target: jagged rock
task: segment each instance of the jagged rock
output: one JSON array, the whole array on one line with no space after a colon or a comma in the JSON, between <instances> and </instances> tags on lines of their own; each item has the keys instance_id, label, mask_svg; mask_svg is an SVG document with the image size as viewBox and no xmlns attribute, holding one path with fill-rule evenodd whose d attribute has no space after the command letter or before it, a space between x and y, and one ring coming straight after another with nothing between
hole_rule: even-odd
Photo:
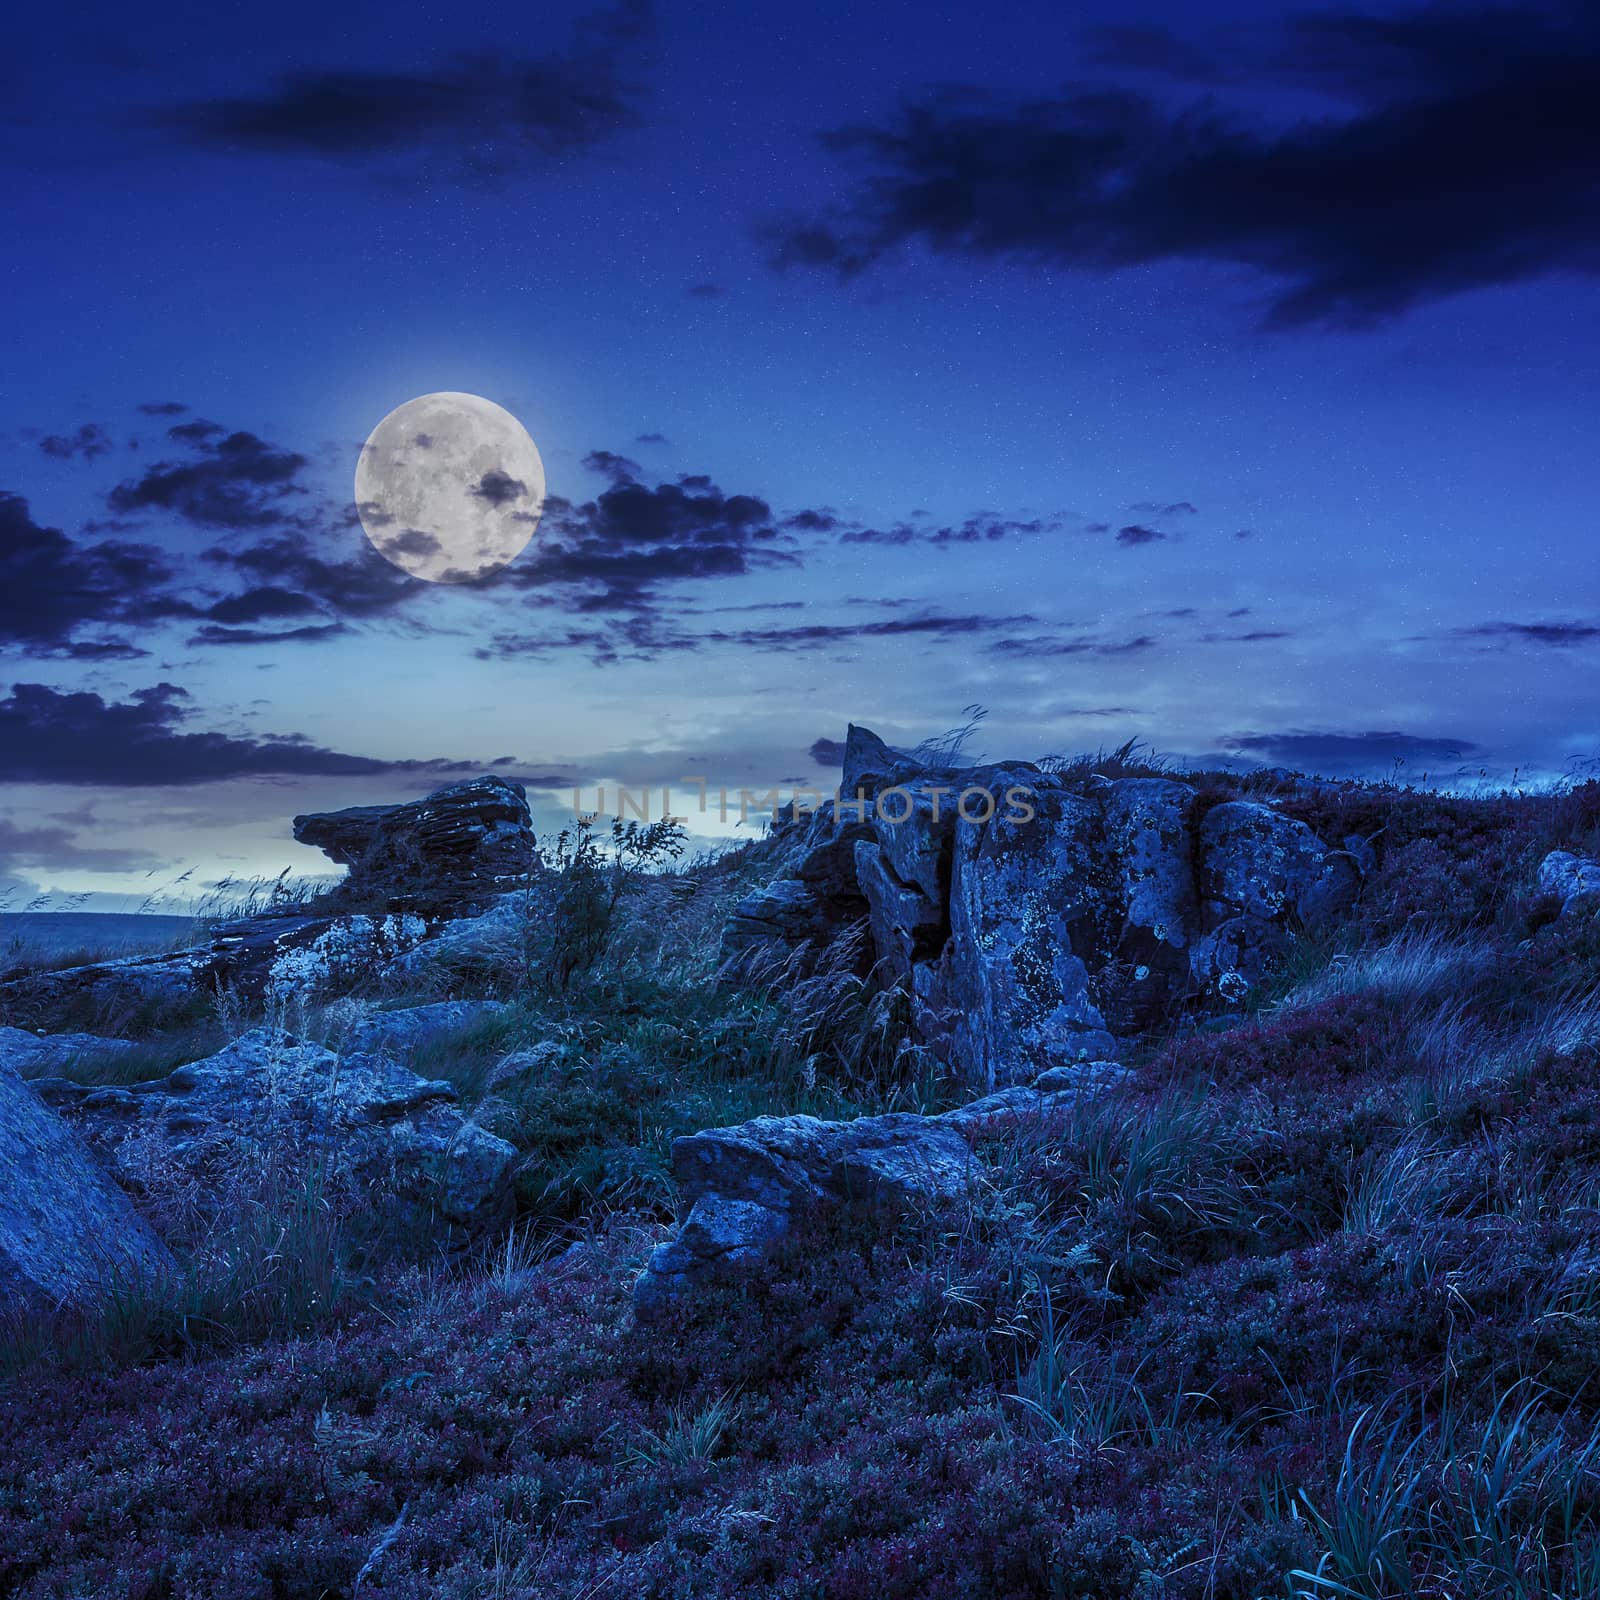
<instances>
[{"instance_id":1,"label":"jagged rock","mask_svg":"<svg viewBox=\"0 0 1600 1600\"><path fill-rule=\"evenodd\" d=\"M808 1116L764 1117L733 1127L710 1130L673 1141L673 1166L688 1213L676 1236L656 1247L634 1288L636 1312L646 1320L715 1274L754 1263L800 1219L850 1204L928 1207L969 1201L987 1188L985 1168L972 1151L975 1142L1057 1117L1128 1076L1115 1062L1093 1062L1075 1069L1055 1068L1048 1087L1013 1086L938 1116L895 1113L848 1122L827 1122Z\"/></svg>"},{"instance_id":2,"label":"jagged rock","mask_svg":"<svg viewBox=\"0 0 1600 1600\"><path fill-rule=\"evenodd\" d=\"M1048 1067L1116 1055L1117 1046L1091 993L1086 957L1108 948L1113 914L1113 881L1108 869L1101 809L1092 801L1061 790L1036 792L1026 817L1004 807L985 823L959 819L954 837L951 897L951 936L925 997L926 1009L945 1018L950 1060L969 1082L987 1089L1030 1082Z\"/></svg>"},{"instance_id":3,"label":"jagged rock","mask_svg":"<svg viewBox=\"0 0 1600 1600\"><path fill-rule=\"evenodd\" d=\"M1200 898L1209 928L1241 914L1280 924L1292 918L1305 922L1313 921L1349 906L1359 888L1359 872L1346 853L1331 850L1304 824L1259 803L1236 801L1217 805L1206 815L1199 830Z\"/></svg>"},{"instance_id":4,"label":"jagged rock","mask_svg":"<svg viewBox=\"0 0 1600 1600\"><path fill-rule=\"evenodd\" d=\"M81 1141L11 1068L0 1063L0 1233L0 1306L37 1311L68 1302L87 1302L131 1278L157 1277L174 1267L171 1258L120 1190L98 1169Z\"/></svg>"},{"instance_id":5,"label":"jagged rock","mask_svg":"<svg viewBox=\"0 0 1600 1600\"><path fill-rule=\"evenodd\" d=\"M454 1108L455 1091L449 1083L423 1079L378 1054L336 1054L288 1033L258 1028L211 1058L180 1067L166 1078L121 1089L90 1089L52 1079L36 1085L39 1094L74 1124L129 1189L154 1191L176 1172L220 1203L243 1173L297 1170L314 1161L327 1163L328 1189L353 1209L400 1200L437 1211L455 1223L473 1223L495 1210L516 1153L509 1144L466 1120Z\"/></svg>"},{"instance_id":6,"label":"jagged rock","mask_svg":"<svg viewBox=\"0 0 1600 1600\"><path fill-rule=\"evenodd\" d=\"M1192 850L1192 820L1197 797L1192 787L1172 779L1123 779L1110 785L1105 805L1107 843L1121 875L1122 929L1115 948L1118 982L1114 996L1102 985L1102 1005L1111 1011L1118 1030L1131 1032L1157 1022L1188 990L1190 982L1188 947L1198 922Z\"/></svg>"},{"instance_id":7,"label":"jagged rock","mask_svg":"<svg viewBox=\"0 0 1600 1600\"><path fill-rule=\"evenodd\" d=\"M839 1123L806 1116L764 1117L733 1127L710 1130L673 1141L673 1165L682 1195L691 1208L677 1237L656 1247L634 1289L635 1309L646 1318L707 1275L757 1257L804 1215L855 1200L865 1203L934 1204L966 1197L982 1182L982 1171L959 1130L909 1112Z\"/></svg>"},{"instance_id":8,"label":"jagged rock","mask_svg":"<svg viewBox=\"0 0 1600 1600\"><path fill-rule=\"evenodd\" d=\"M723 933L720 960L723 976L736 979L762 976L792 956L806 957L820 952L849 927L866 917L868 906L855 874L854 848L857 841L871 837L870 824L852 821L830 808L818 813L807 826L805 849L785 875L744 897L733 911Z\"/></svg>"},{"instance_id":9,"label":"jagged rock","mask_svg":"<svg viewBox=\"0 0 1600 1600\"><path fill-rule=\"evenodd\" d=\"M66 1066L77 1060L104 1061L136 1051L137 1046L127 1042L84 1033L48 1034L42 1035L11 1027L0 1027L0 1071L8 1069L25 1078L58 1073Z\"/></svg>"},{"instance_id":10,"label":"jagged rock","mask_svg":"<svg viewBox=\"0 0 1600 1600\"><path fill-rule=\"evenodd\" d=\"M370 1014L352 1028L343 1040L343 1050L356 1054L389 1053L402 1055L446 1036L505 1015L511 1008L503 1002L483 1000L461 1000L441 1002Z\"/></svg>"},{"instance_id":11,"label":"jagged rock","mask_svg":"<svg viewBox=\"0 0 1600 1600\"><path fill-rule=\"evenodd\" d=\"M208 952L198 950L155 956L137 956L29 974L0 984L0 1021L23 1024L46 1018L53 1010L70 1003L84 1003L112 1022L142 1010L181 1004L193 996L204 977Z\"/></svg>"},{"instance_id":12,"label":"jagged rock","mask_svg":"<svg viewBox=\"0 0 1600 1600\"><path fill-rule=\"evenodd\" d=\"M873 732L852 723L847 728L840 793L846 800L873 794L879 784L901 767L918 765L914 758L902 752L895 751Z\"/></svg>"},{"instance_id":13,"label":"jagged rock","mask_svg":"<svg viewBox=\"0 0 1600 1600\"><path fill-rule=\"evenodd\" d=\"M331 904L348 904L374 897L389 903L428 903L488 896L525 877L535 867L536 851L529 810L523 786L497 777L486 776L444 788L420 800L387 806L365 806L295 817L293 827L295 840L321 849L336 862L349 868L349 878L328 896Z\"/></svg>"},{"instance_id":14,"label":"jagged rock","mask_svg":"<svg viewBox=\"0 0 1600 1600\"><path fill-rule=\"evenodd\" d=\"M1561 901L1561 913L1565 914L1588 909L1600 909L1600 861L1566 851L1558 850L1549 853L1541 863L1538 873L1538 886L1543 893Z\"/></svg>"},{"instance_id":15,"label":"jagged rock","mask_svg":"<svg viewBox=\"0 0 1600 1600\"><path fill-rule=\"evenodd\" d=\"M1200 992L1218 997L1229 1004L1237 1004L1284 958L1291 944L1290 937L1279 923L1249 914L1226 919L1209 933L1199 937L1189 949L1191 975Z\"/></svg>"},{"instance_id":16,"label":"jagged rock","mask_svg":"<svg viewBox=\"0 0 1600 1600\"><path fill-rule=\"evenodd\" d=\"M528 896L523 890L498 895L480 915L447 919L426 939L391 963L390 972L394 978L410 977L438 967L456 971L479 970L509 970L517 964L525 949L530 910Z\"/></svg>"}]
</instances>

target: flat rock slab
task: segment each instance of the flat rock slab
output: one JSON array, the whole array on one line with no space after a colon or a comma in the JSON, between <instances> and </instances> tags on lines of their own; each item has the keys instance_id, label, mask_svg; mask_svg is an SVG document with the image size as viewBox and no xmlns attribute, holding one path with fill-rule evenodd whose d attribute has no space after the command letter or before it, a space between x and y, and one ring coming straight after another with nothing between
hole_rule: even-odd
<instances>
[{"instance_id":1,"label":"flat rock slab","mask_svg":"<svg viewBox=\"0 0 1600 1600\"><path fill-rule=\"evenodd\" d=\"M121 1181L138 1193L179 1179L223 1203L243 1173L299 1170L312 1161L323 1163L331 1189L353 1210L392 1202L421 1204L455 1223L477 1222L499 1203L516 1153L512 1146L463 1117L454 1105L455 1090L448 1082L425 1079L379 1054L336 1054L316 1044L276 1030L258 1028L211 1058L180 1067L164 1079L123 1088L90 1089L49 1079L37 1091L76 1125Z\"/></svg>"},{"instance_id":2,"label":"flat rock slab","mask_svg":"<svg viewBox=\"0 0 1600 1600\"><path fill-rule=\"evenodd\" d=\"M0 1306L46 1309L63 1304L90 1302L127 1279L156 1277L174 1268L172 1258L114 1183L99 1169L81 1139L9 1068L0 1064L0 1218Z\"/></svg>"},{"instance_id":3,"label":"flat rock slab","mask_svg":"<svg viewBox=\"0 0 1600 1600\"><path fill-rule=\"evenodd\" d=\"M13 1027L0 1027L0 1070L8 1067L23 1077L33 1077L62 1072L65 1067L78 1060L107 1060L133 1052L137 1047L127 1042L84 1033L37 1034Z\"/></svg>"},{"instance_id":4,"label":"flat rock slab","mask_svg":"<svg viewBox=\"0 0 1600 1600\"><path fill-rule=\"evenodd\" d=\"M1058 1071L1064 1075L1046 1087L1011 1087L939 1116L900 1113L835 1123L804 1115L759 1118L731 1127L709 1130L673 1141L673 1165L688 1212L676 1236L656 1247L634 1287L637 1315L648 1321L716 1273L753 1264L805 1214L815 1215L853 1204L890 1203L904 1207L949 1205L967 1199L987 1188L986 1169L972 1149L974 1141L1059 1115L1129 1074L1114 1062L1096 1062Z\"/></svg>"},{"instance_id":5,"label":"flat rock slab","mask_svg":"<svg viewBox=\"0 0 1600 1600\"><path fill-rule=\"evenodd\" d=\"M371 1014L353 1028L345 1040L345 1049L351 1053L406 1052L506 1014L512 1009L503 1002L475 1000L437 1002L426 1005Z\"/></svg>"}]
</instances>

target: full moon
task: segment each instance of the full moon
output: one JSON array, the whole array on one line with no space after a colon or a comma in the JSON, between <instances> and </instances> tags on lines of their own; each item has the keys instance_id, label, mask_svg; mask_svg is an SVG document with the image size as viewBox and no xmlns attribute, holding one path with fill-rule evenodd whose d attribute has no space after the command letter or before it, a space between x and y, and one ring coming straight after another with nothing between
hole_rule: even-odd
<instances>
[{"instance_id":1,"label":"full moon","mask_svg":"<svg viewBox=\"0 0 1600 1600\"><path fill-rule=\"evenodd\" d=\"M412 399L388 414L372 431L360 454L355 475L355 503L365 534L382 556L409 574L432 582L463 583L487 576L509 564L526 546L537 527L545 495L545 475L540 454L522 424L504 408L469 393L439 392Z\"/></svg>"}]
</instances>

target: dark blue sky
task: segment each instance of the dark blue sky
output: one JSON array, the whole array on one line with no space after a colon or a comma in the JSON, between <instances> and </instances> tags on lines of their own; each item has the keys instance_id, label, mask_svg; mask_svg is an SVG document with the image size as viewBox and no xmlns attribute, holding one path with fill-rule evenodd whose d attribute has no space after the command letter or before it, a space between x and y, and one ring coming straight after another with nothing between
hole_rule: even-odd
<instances>
[{"instance_id":1,"label":"dark blue sky","mask_svg":"<svg viewBox=\"0 0 1600 1600\"><path fill-rule=\"evenodd\" d=\"M0 76L6 315L0 473L0 884L122 893L193 862L205 876L312 862L283 839L293 810L411 792L493 760L537 782L541 827L559 824L557 781L771 784L825 773L811 747L854 718L911 741L986 703L991 753L1039 754L1144 738L1173 755L1419 775L1558 774L1600 751L1594 429L1600 395L1600 28L1579 6L1443 7L1146 4L760 7L666 1L624 7L63 7L14 20ZM402 581L365 544L348 505L359 442L395 404L441 388L479 392L517 413L542 449L552 500L534 547L496 582L449 593Z\"/></svg>"}]
</instances>

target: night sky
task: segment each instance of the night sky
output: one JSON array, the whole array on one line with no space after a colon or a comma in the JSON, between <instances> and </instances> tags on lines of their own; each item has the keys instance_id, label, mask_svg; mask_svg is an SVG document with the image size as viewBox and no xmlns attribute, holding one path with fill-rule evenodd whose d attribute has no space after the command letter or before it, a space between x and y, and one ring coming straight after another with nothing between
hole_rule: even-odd
<instances>
[{"instance_id":1,"label":"night sky","mask_svg":"<svg viewBox=\"0 0 1600 1600\"><path fill-rule=\"evenodd\" d=\"M1242 0L938 6L919 0L450 7L282 1L271 6L32 7L10 20L0 70L4 303L0 401L0 896L83 893L125 907L192 867L190 882L325 864L286 836L295 811L409 796L485 768L527 781L541 832L559 828L573 785L669 783L691 774L734 789L819 780L850 719L910 743L990 707L979 747L1009 757L1110 747L1136 735L1169 757L1471 785L1560 778L1600 756L1596 431L1600 416L1600 19L1582 4L1335 8ZM550 495L535 543L496 579L450 587L408 579L367 545L350 501L360 443L395 405L437 389L477 392L516 413L542 450Z\"/></svg>"}]
</instances>

